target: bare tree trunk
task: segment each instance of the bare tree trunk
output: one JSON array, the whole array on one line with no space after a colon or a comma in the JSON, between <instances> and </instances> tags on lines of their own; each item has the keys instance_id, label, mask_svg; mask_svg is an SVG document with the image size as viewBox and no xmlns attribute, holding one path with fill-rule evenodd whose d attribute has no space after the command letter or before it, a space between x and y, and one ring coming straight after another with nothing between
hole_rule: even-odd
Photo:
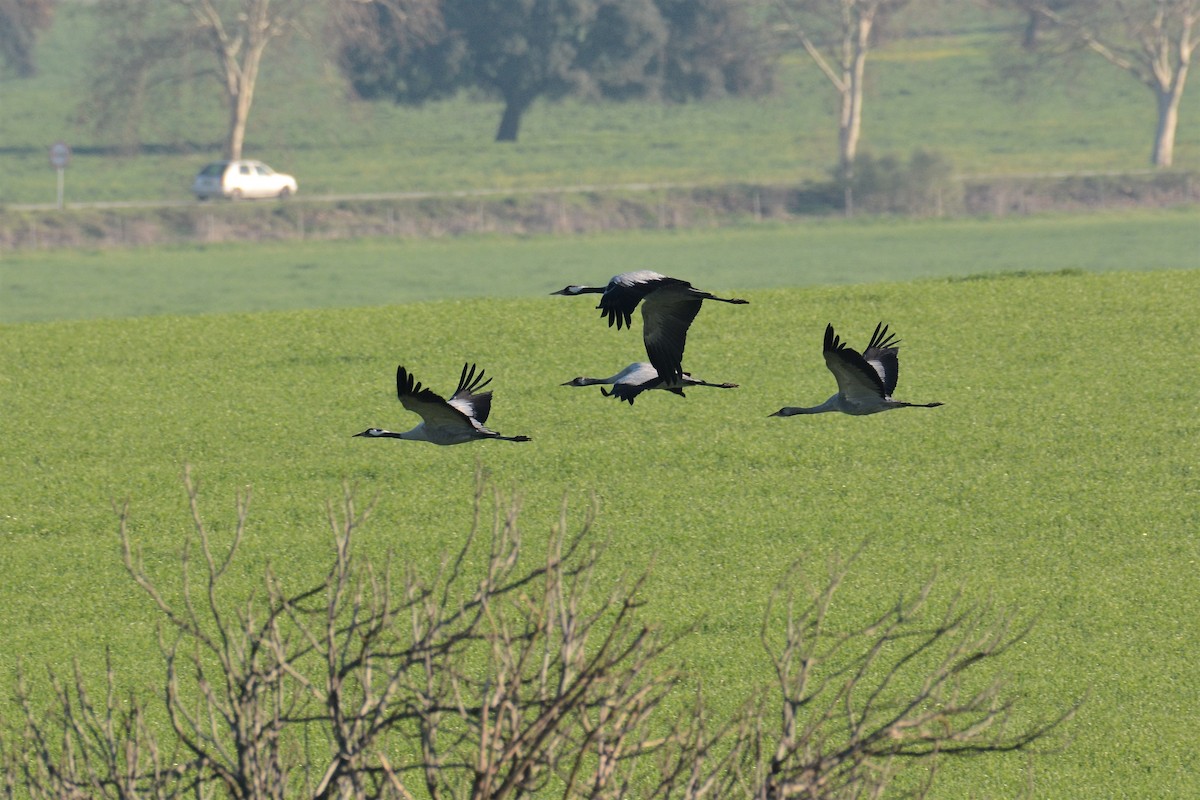
<instances>
[{"instance_id":1,"label":"bare tree trunk","mask_svg":"<svg viewBox=\"0 0 1200 800\"><path fill-rule=\"evenodd\" d=\"M230 115L228 130L226 138L225 157L229 160L237 160L242 157L245 135L252 98L252 92L244 89L238 93L230 95L228 99Z\"/></svg>"},{"instance_id":2,"label":"bare tree trunk","mask_svg":"<svg viewBox=\"0 0 1200 800\"><path fill-rule=\"evenodd\" d=\"M1158 117L1154 144L1151 161L1155 167L1168 167L1172 165L1174 144L1177 129L1179 101L1180 97L1178 92L1160 90L1157 94Z\"/></svg>"},{"instance_id":3,"label":"bare tree trunk","mask_svg":"<svg viewBox=\"0 0 1200 800\"><path fill-rule=\"evenodd\" d=\"M231 160L242 158L246 129L264 51L271 39L281 34L289 19L271 14L271 0L245 0L235 25L227 27L214 0L193 0L185 3L212 41L228 105L229 119L225 150L226 157Z\"/></svg>"},{"instance_id":4,"label":"bare tree trunk","mask_svg":"<svg viewBox=\"0 0 1200 800\"><path fill-rule=\"evenodd\" d=\"M845 62L849 68L845 70L843 83L840 88L841 98L841 116L839 132L840 160L843 167L848 167L855 160L861 132L865 69L874 17L874 12L864 12L858 19L853 31L848 31Z\"/></svg>"},{"instance_id":5,"label":"bare tree trunk","mask_svg":"<svg viewBox=\"0 0 1200 800\"><path fill-rule=\"evenodd\" d=\"M267 43L265 39L252 46L246 56L245 62L239 68L235 61L227 66L233 80L227 86L230 115L230 119L226 149L227 157L231 160L241 159L246 129L252 103L263 52Z\"/></svg>"},{"instance_id":6,"label":"bare tree trunk","mask_svg":"<svg viewBox=\"0 0 1200 800\"><path fill-rule=\"evenodd\" d=\"M1200 15L1200 2L1192 0L1191 7L1181 11L1180 27L1175 36L1171 35L1165 15L1161 14L1155 17L1153 43L1144 45L1148 58L1149 73L1152 77L1151 85L1155 92L1157 104L1157 123L1151 162L1156 167L1168 167L1172 165L1179 109L1194 49L1197 43L1196 25ZM1174 49L1170 42L1174 37Z\"/></svg>"},{"instance_id":7,"label":"bare tree trunk","mask_svg":"<svg viewBox=\"0 0 1200 800\"><path fill-rule=\"evenodd\" d=\"M839 89L841 97L841 111L839 129L839 157L840 171L844 184L844 214L849 217L854 215L853 181L854 177L854 164L861 135L865 71L871 32L874 21L874 10L860 13L852 27L846 27L843 45L843 76Z\"/></svg>"}]
</instances>

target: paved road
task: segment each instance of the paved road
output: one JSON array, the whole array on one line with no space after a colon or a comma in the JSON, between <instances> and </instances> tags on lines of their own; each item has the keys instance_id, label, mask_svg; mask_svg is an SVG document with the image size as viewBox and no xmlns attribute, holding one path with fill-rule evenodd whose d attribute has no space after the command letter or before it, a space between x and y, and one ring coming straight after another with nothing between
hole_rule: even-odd
<instances>
[{"instance_id":1,"label":"paved road","mask_svg":"<svg viewBox=\"0 0 1200 800\"><path fill-rule=\"evenodd\" d=\"M666 183L633 183L609 185L579 185L563 187L512 188L504 189L475 189L452 191L399 192L314 195L297 194L285 201L291 203L317 203L351 201L389 200L406 200L455 197L526 195L533 194L553 194L607 191L650 191L671 188L687 188L696 184ZM69 202L65 204L67 209L168 208L174 207L203 206L207 202L194 199L181 200ZM24 211L45 211L58 209L55 203L9 204L7 208Z\"/></svg>"},{"instance_id":2,"label":"paved road","mask_svg":"<svg viewBox=\"0 0 1200 800\"><path fill-rule=\"evenodd\" d=\"M408 200L433 198L577 193L581 192L648 191L667 189L694 188L698 183L643 183L495 189L473 189L449 191L432 191L307 195L302 192L286 201L293 203L319 203L349 201L389 200ZM1031 173L956 175L958 181L1012 179L1056 179L1097 177L1140 176L1156 174L1156 170L1148 168L1141 170ZM166 208L204 205L201 201L190 198L177 200L135 201L66 202L66 208L73 209ZM7 204L6 208L25 211L52 211L58 207L55 203Z\"/></svg>"}]
</instances>

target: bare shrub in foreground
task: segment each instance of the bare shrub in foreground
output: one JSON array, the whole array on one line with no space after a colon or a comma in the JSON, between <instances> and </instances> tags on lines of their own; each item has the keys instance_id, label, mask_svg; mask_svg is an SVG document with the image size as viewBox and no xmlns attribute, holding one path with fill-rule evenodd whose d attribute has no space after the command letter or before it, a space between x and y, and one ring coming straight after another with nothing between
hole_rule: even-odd
<instances>
[{"instance_id":1,"label":"bare shrub in foreground","mask_svg":"<svg viewBox=\"0 0 1200 800\"><path fill-rule=\"evenodd\" d=\"M128 533L128 505L119 509L119 532L125 568L159 611L168 743L156 738L138 697L119 697L110 664L103 703L94 702L78 669L66 682L51 672L53 707L36 709L23 674L15 687L23 725L0 733L4 797L20 791L32 798L413 798L489 800L543 796L573 798L827 798L879 796L908 765L926 770L909 793L922 797L943 757L1030 749L1063 723L1075 709L1033 722L1014 722L1012 698L982 668L1003 654L1029 630L990 608L953 601L937 612L928 608L932 582L856 629L830 625L830 608L848 566L835 562L821 587L801 596L799 566L787 572L768 604L761 635L775 678L732 716L714 724L699 691L672 720L662 711L681 674L661 663L674 640L640 619L646 573L600 586L597 567L604 550L592 532L594 508L572 533L564 509L546 544L544 558L529 566L518 521L519 504L477 480L474 521L463 543L425 577L411 565L399 569L354 555L353 539L372 509L358 509L351 489L327 512L335 550L327 576L305 590L290 593L269 567L260 591L238 603L222 587L247 526L248 495L239 496L231 542L218 549L200 513L196 485L184 470L193 525L181 551L179 591L165 592L151 579Z\"/></svg>"},{"instance_id":2,"label":"bare shrub in foreground","mask_svg":"<svg viewBox=\"0 0 1200 800\"><path fill-rule=\"evenodd\" d=\"M1029 750L1073 715L1076 707L1028 722L1014 722L1015 697L1000 678L987 676L985 667L1023 640L1032 627L989 606L966 604L957 596L941 608L930 608L933 579L912 595L902 597L865 625L841 631L829 622L832 603L845 578L849 563L833 562L823 585L802 596L795 591L800 579L799 565L794 565L776 589L771 604L781 603L785 621L782 638L772 627L772 610L769 606L762 630L763 645L770 657L776 678L774 687L751 712L742 744L751 756L739 783L751 798L791 798L878 797L901 771L913 766L925 770L924 780L912 789L913 796L924 796L931 785L939 763L946 757L990 754ZM780 721L776 728L763 723L773 717Z\"/></svg>"},{"instance_id":3,"label":"bare shrub in foreground","mask_svg":"<svg viewBox=\"0 0 1200 800\"><path fill-rule=\"evenodd\" d=\"M117 693L111 660L106 659L106 682L102 705L97 704L88 692L77 663L70 682L65 682L50 669L49 676L55 707L49 714L35 711L22 668L17 667L16 698L26 723L19 737L0 753L0 766L4 771L4 797L15 797L15 784L20 783L31 800L94 800L105 798L157 800L173 796L167 789L180 774L175 765L161 753L157 741L148 728L142 706L136 697L121 698Z\"/></svg>"}]
</instances>

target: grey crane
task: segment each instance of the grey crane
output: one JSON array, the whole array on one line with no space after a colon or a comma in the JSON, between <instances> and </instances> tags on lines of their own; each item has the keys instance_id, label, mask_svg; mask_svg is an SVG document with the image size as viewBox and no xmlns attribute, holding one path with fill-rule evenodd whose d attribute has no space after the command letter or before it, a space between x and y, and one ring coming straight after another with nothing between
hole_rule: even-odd
<instances>
[{"instance_id":1,"label":"grey crane","mask_svg":"<svg viewBox=\"0 0 1200 800\"><path fill-rule=\"evenodd\" d=\"M561 384L565 386L581 387L597 385L612 385L612 391L601 389L602 394L626 401L632 405L636 397L642 392L654 389L666 390L684 397L684 389L696 386L719 388L738 388L736 383L712 383L694 377L689 373L684 372L678 380L670 383L662 381L653 366L647 362L636 362L628 366L616 374L605 378L596 378L581 376Z\"/></svg>"},{"instance_id":2,"label":"grey crane","mask_svg":"<svg viewBox=\"0 0 1200 800\"><path fill-rule=\"evenodd\" d=\"M824 358L838 385L838 392L820 405L813 407L784 407L770 416L787 416L828 412L838 412L854 415L866 415L903 407L937 407L944 404L938 402L921 404L898 401L892 398L898 379L898 340L888 332L888 327L881 322L877 326L865 351L860 354L840 340L834 331L832 324L827 325L824 338Z\"/></svg>"},{"instance_id":3,"label":"grey crane","mask_svg":"<svg viewBox=\"0 0 1200 800\"><path fill-rule=\"evenodd\" d=\"M484 371L473 364L465 364L453 397L447 400L421 385L402 365L397 368L396 379L399 400L406 409L421 416L422 421L409 431L396 432L374 427L353 435L371 438L389 438L428 442L438 445L453 445L481 439L495 439L518 442L531 441L529 436L504 436L484 426L490 412L492 391L481 391L492 379L484 379Z\"/></svg>"},{"instance_id":4,"label":"grey crane","mask_svg":"<svg viewBox=\"0 0 1200 800\"><path fill-rule=\"evenodd\" d=\"M648 270L639 270L616 275L603 287L571 285L551 294L573 296L591 293L602 294L598 306L610 326L616 325L618 329L631 326L632 315L638 304L642 305L643 337L648 357L659 377L669 384L682 380L682 361L688 329L698 313L704 300L711 300L733 304L747 304L747 299L724 298L696 289L688 282Z\"/></svg>"}]
</instances>

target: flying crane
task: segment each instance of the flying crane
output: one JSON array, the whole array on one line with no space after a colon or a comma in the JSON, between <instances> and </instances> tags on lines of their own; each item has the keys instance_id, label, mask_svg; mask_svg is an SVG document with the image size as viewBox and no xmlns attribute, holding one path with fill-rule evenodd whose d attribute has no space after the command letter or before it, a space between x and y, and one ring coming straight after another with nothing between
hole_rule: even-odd
<instances>
[{"instance_id":1,"label":"flying crane","mask_svg":"<svg viewBox=\"0 0 1200 800\"><path fill-rule=\"evenodd\" d=\"M770 416L787 416L828 412L839 412L852 415L866 415L904 407L937 407L944 404L938 402L921 404L898 401L892 398L898 379L898 339L888 333L888 327L881 322L876 327L865 351L861 354L841 341L830 323L825 331L823 352L826 364L836 379L839 391L823 403L814 407L784 407Z\"/></svg>"},{"instance_id":2,"label":"flying crane","mask_svg":"<svg viewBox=\"0 0 1200 800\"><path fill-rule=\"evenodd\" d=\"M399 432L373 427L353 436L373 438L389 438L428 442L438 445L453 445L481 439L495 439L518 442L531 441L529 436L504 436L484 426L490 412L492 391L481 391L492 379L484 380L484 370L477 371L475 364L465 364L455 393L447 400L421 385L402 365L397 368L396 379L399 400L406 409L419 415L423 420L410 430Z\"/></svg>"},{"instance_id":3,"label":"flying crane","mask_svg":"<svg viewBox=\"0 0 1200 800\"><path fill-rule=\"evenodd\" d=\"M614 325L619 329L631 326L633 312L641 302L644 344L651 365L665 384L672 385L683 380L682 361L688 329L698 313L704 300L711 300L733 304L747 304L745 299L724 298L696 289L688 282L648 270L642 270L618 274L603 287L571 285L551 294L573 296L592 293L601 294L598 306L610 327Z\"/></svg>"},{"instance_id":4,"label":"flying crane","mask_svg":"<svg viewBox=\"0 0 1200 800\"><path fill-rule=\"evenodd\" d=\"M605 378L596 378L581 376L561 384L565 386L582 387L596 385L612 385L612 390L601 389L602 394L626 401L632 405L636 397L644 391L660 389L684 396L684 389L696 386L719 388L738 388L736 383L711 383L694 377L689 373L683 373L680 379L669 383L662 381L653 366L646 362L635 362L616 374Z\"/></svg>"}]
</instances>

